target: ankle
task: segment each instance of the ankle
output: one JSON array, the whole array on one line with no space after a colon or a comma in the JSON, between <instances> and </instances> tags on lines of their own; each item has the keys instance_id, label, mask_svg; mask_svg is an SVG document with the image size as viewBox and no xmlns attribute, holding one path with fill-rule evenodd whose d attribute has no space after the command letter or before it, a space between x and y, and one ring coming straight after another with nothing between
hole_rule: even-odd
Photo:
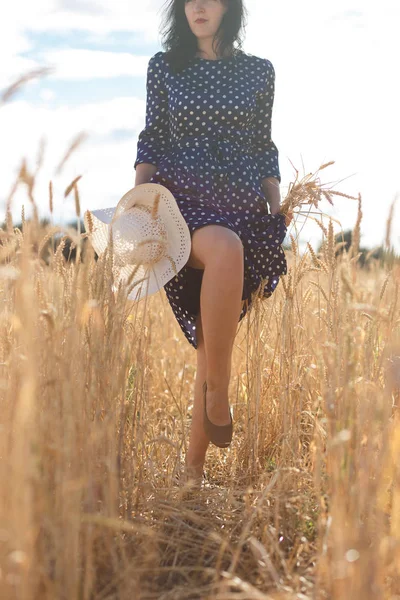
<instances>
[{"instance_id":1,"label":"ankle","mask_svg":"<svg viewBox=\"0 0 400 600\"><path fill-rule=\"evenodd\" d=\"M226 377L222 378L218 377L220 378L207 377L207 390L208 392L212 392L217 391L221 393L227 393L229 388L229 378Z\"/></svg>"},{"instance_id":2,"label":"ankle","mask_svg":"<svg viewBox=\"0 0 400 600\"><path fill-rule=\"evenodd\" d=\"M189 453L186 458L185 467L187 470L200 471L202 472L204 467L205 459L205 455L203 456L191 456Z\"/></svg>"},{"instance_id":3,"label":"ankle","mask_svg":"<svg viewBox=\"0 0 400 600\"><path fill-rule=\"evenodd\" d=\"M185 466L185 470L186 478L189 479L198 480L202 479L203 473L203 464L197 464L193 465L187 464Z\"/></svg>"}]
</instances>

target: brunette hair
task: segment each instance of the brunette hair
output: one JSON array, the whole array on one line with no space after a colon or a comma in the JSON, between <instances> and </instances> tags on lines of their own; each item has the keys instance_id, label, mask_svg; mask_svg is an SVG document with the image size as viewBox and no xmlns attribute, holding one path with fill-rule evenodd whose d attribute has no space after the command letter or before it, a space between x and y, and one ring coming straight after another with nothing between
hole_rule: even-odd
<instances>
[{"instance_id":1,"label":"brunette hair","mask_svg":"<svg viewBox=\"0 0 400 600\"><path fill-rule=\"evenodd\" d=\"M163 19L160 30L162 37L162 45L165 52L165 59L169 64L172 71L176 73L184 69L195 56L198 50L197 38L190 28L184 9L186 0L168 0L164 9ZM247 12L244 6L243 0L220 0L228 8L222 19L214 40L214 50L218 56L235 55L237 51L242 49L242 32L246 24L245 19Z\"/></svg>"}]
</instances>

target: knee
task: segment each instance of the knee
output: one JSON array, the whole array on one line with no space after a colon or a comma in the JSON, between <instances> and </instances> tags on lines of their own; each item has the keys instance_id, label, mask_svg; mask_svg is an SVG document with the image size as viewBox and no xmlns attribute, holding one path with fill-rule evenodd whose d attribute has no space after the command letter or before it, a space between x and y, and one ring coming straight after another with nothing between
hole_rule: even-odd
<instances>
[{"instance_id":1,"label":"knee","mask_svg":"<svg viewBox=\"0 0 400 600\"><path fill-rule=\"evenodd\" d=\"M222 249L226 248L228 251L239 253L243 253L243 245L241 240L236 233L232 231L227 229L227 235L222 236L220 243L220 248Z\"/></svg>"},{"instance_id":2,"label":"knee","mask_svg":"<svg viewBox=\"0 0 400 600\"><path fill-rule=\"evenodd\" d=\"M215 258L223 258L224 261L231 260L235 262L243 260L244 252L243 244L239 236L233 231L223 227L224 230L214 242L211 255Z\"/></svg>"},{"instance_id":3,"label":"knee","mask_svg":"<svg viewBox=\"0 0 400 600\"><path fill-rule=\"evenodd\" d=\"M236 264L243 261L244 251L242 242L239 236L232 230L226 227L213 224L202 228L195 232L192 238L192 246L191 253L188 265L204 269L206 264L211 261L220 260L227 262L231 261Z\"/></svg>"}]
</instances>

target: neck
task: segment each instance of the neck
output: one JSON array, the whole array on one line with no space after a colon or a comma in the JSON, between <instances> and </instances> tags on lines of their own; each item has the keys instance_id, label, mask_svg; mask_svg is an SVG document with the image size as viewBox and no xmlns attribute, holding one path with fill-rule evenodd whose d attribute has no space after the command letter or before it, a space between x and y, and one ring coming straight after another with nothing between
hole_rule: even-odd
<instances>
[{"instance_id":1,"label":"neck","mask_svg":"<svg viewBox=\"0 0 400 600\"><path fill-rule=\"evenodd\" d=\"M211 60L215 60L219 58L231 56L232 52L229 48L225 50L223 56L218 55L213 51L212 46L212 41L205 40L201 40L198 44L198 49L196 55L202 58Z\"/></svg>"}]
</instances>

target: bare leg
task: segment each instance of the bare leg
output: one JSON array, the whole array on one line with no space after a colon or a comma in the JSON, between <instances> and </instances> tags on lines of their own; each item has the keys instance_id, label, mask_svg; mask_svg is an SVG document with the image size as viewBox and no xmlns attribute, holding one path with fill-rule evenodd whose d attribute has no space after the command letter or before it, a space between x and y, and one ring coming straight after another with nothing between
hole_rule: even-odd
<instances>
[{"instance_id":1,"label":"bare leg","mask_svg":"<svg viewBox=\"0 0 400 600\"><path fill-rule=\"evenodd\" d=\"M202 387L205 380L207 380L207 363L202 325L201 313L199 313L196 322L197 340L198 344L197 353L197 364L194 395L194 400L188 450L186 457L186 470L188 477L197 480L201 480L205 461L206 453L209 445L209 441L204 431L203 424L203 391ZM244 302L241 302L242 309ZM206 412L209 414L209 407Z\"/></svg>"},{"instance_id":2,"label":"bare leg","mask_svg":"<svg viewBox=\"0 0 400 600\"><path fill-rule=\"evenodd\" d=\"M188 452L186 458L187 475L197 479L201 477L209 441L203 429L203 383L207 380L207 411L209 419L216 424L225 424L229 422L229 409L228 390L231 371L231 359L234 340L243 303L241 299L243 287L244 265L242 243L236 234L226 228L216 225L210 225L196 231L192 239L192 251L187 265L204 270L200 299L201 309L196 322L198 346L197 353L197 367L191 428Z\"/></svg>"},{"instance_id":3,"label":"bare leg","mask_svg":"<svg viewBox=\"0 0 400 600\"><path fill-rule=\"evenodd\" d=\"M217 425L224 425L230 423L228 391L231 373L231 361L233 346L242 307L242 295L244 270L243 247L239 237L229 230L225 230L232 236L222 238L217 246L217 251L211 252L205 264L205 269L202 284L200 302L207 363L207 411L209 419Z\"/></svg>"},{"instance_id":4,"label":"bare leg","mask_svg":"<svg viewBox=\"0 0 400 600\"><path fill-rule=\"evenodd\" d=\"M197 365L194 394L194 400L188 451L186 457L186 466L188 476L198 480L202 476L206 453L209 443L209 441L203 429L203 393L202 389L203 383L206 379L206 368L207 370L204 340L202 330L201 315L199 314L197 318L196 325L198 347L197 350Z\"/></svg>"}]
</instances>

